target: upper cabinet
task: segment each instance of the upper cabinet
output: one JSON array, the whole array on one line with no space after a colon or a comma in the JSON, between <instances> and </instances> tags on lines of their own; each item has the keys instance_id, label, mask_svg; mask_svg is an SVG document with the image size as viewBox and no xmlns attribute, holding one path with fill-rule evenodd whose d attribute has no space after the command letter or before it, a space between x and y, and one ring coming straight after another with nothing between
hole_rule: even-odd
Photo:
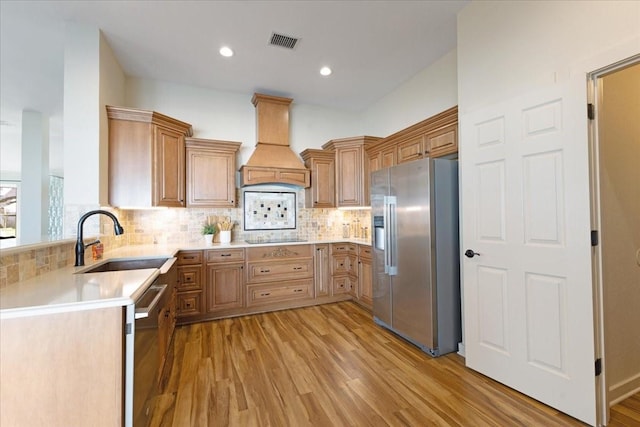
<instances>
[{"instance_id":1,"label":"upper cabinet","mask_svg":"<svg viewBox=\"0 0 640 427\"><path fill-rule=\"evenodd\" d=\"M360 136L351 138L335 139L328 142L322 146L323 149L330 150L335 152L335 165L336 207L348 207L365 206L369 205L369 162L366 158L365 148L381 139L381 138L369 136Z\"/></svg>"},{"instance_id":2,"label":"upper cabinet","mask_svg":"<svg viewBox=\"0 0 640 427\"><path fill-rule=\"evenodd\" d=\"M311 176L311 186L305 190L305 207L310 208L331 208L336 206L335 202L336 198L335 189L335 152L330 150L308 149L300 153L303 159L306 167L310 170Z\"/></svg>"},{"instance_id":3,"label":"upper cabinet","mask_svg":"<svg viewBox=\"0 0 640 427\"><path fill-rule=\"evenodd\" d=\"M233 207L237 206L235 181L236 161L237 153L241 146L240 142L225 141L191 138L186 138L186 179L187 207Z\"/></svg>"},{"instance_id":4,"label":"upper cabinet","mask_svg":"<svg viewBox=\"0 0 640 427\"><path fill-rule=\"evenodd\" d=\"M371 171L390 166L427 157L439 157L456 153L458 149L457 128L457 116L458 110L456 106L393 134L374 144L367 150Z\"/></svg>"},{"instance_id":5,"label":"upper cabinet","mask_svg":"<svg viewBox=\"0 0 640 427\"><path fill-rule=\"evenodd\" d=\"M109 123L109 203L113 206L148 207L160 206L167 207L182 207L186 206L185 197L185 137L192 135L192 125L152 111L106 106Z\"/></svg>"}]
</instances>

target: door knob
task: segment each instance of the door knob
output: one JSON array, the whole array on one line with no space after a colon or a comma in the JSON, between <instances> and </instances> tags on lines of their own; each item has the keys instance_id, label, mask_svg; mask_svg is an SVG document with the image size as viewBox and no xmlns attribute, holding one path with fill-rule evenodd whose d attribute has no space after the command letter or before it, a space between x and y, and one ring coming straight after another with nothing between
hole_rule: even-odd
<instances>
[{"instance_id":1,"label":"door knob","mask_svg":"<svg viewBox=\"0 0 640 427\"><path fill-rule=\"evenodd\" d=\"M476 254L477 255L479 256L480 254L470 249L469 249L465 251L464 255L469 258L473 258Z\"/></svg>"}]
</instances>

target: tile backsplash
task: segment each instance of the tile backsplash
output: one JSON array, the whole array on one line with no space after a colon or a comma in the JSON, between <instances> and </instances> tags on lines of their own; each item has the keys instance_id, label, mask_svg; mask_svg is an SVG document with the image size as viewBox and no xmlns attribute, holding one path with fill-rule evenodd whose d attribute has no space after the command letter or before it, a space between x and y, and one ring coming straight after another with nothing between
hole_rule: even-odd
<instances>
[{"instance_id":1,"label":"tile backsplash","mask_svg":"<svg viewBox=\"0 0 640 427\"><path fill-rule=\"evenodd\" d=\"M363 227L369 227L368 233L370 238L370 210L308 209L304 207L304 190L297 190L296 229L285 230L243 231L243 207L218 209L212 208L181 208L126 210L111 208L102 208L115 214L126 231L123 235L115 236L112 221L104 215L95 215L86 220L83 234L86 239L98 237L104 245L105 250L112 250L122 246L148 244L179 244L200 243L202 238L201 230L208 217L228 217L234 224L232 231L232 241L242 241L248 238L274 238L295 237L310 240L333 239L343 237L343 224L349 224L351 237L364 237L360 234ZM45 247L21 250L16 249L9 251L8 255L0 254L0 288L59 268L74 265L74 243L68 241L53 242ZM87 205L77 206L65 206L64 217L64 235L67 239L76 237L78 219L85 212L100 207ZM85 260L89 260L92 252L88 249L85 253ZM242 201L242 190L238 190L238 200ZM354 228L358 228L358 236L354 233Z\"/></svg>"}]
</instances>

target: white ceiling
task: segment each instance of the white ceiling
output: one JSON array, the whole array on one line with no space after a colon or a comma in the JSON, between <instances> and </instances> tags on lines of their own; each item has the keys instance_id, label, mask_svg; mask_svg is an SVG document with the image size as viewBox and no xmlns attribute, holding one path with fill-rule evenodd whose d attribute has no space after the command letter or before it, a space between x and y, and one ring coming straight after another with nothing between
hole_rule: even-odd
<instances>
[{"instance_id":1,"label":"white ceiling","mask_svg":"<svg viewBox=\"0 0 640 427\"><path fill-rule=\"evenodd\" d=\"M126 75L247 94L261 92L294 98L297 103L312 104L353 111L363 110L456 46L456 13L469 1L113 1L2 1L0 5L0 30L1 118L4 124L14 123L23 109L34 109L48 116L62 117L64 29L65 21L87 24L101 29ZM300 39L294 50L267 45L273 31ZM236 52L232 58L222 58L217 51L222 45L229 45ZM328 78L319 76L319 68L328 64L335 72ZM4 135L9 126L2 125Z\"/></svg>"}]
</instances>

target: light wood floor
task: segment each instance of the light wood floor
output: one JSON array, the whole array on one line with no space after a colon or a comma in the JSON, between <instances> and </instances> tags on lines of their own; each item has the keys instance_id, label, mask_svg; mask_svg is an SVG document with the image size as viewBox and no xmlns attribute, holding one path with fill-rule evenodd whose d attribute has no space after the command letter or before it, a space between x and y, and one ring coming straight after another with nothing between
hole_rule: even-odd
<instances>
[{"instance_id":1,"label":"light wood floor","mask_svg":"<svg viewBox=\"0 0 640 427\"><path fill-rule=\"evenodd\" d=\"M166 393L160 396L151 422L155 426L423 426L579 426L583 424L464 367L464 358L454 354L433 359L372 322L370 314L352 302L339 303L203 323L177 328L175 339L175 357ZM613 408L611 426L640 426L640 394Z\"/></svg>"}]
</instances>

